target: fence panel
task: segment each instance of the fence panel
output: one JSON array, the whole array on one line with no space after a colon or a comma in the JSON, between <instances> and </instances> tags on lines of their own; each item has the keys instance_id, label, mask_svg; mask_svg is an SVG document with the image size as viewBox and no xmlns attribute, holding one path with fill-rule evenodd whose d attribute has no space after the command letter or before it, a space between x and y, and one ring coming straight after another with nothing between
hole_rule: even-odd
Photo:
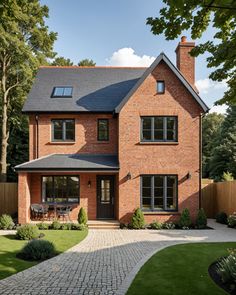
<instances>
[{"instance_id":1,"label":"fence panel","mask_svg":"<svg viewBox=\"0 0 236 295\"><path fill-rule=\"evenodd\" d=\"M0 215L5 214L14 214L17 212L18 208L18 196L17 183L0 183Z\"/></svg>"},{"instance_id":2,"label":"fence panel","mask_svg":"<svg viewBox=\"0 0 236 295\"><path fill-rule=\"evenodd\" d=\"M201 198L202 206L206 213L208 218L214 218L216 214L220 212L224 212L228 215L234 213L232 212L236 212L236 181L230 181L226 182L210 183L202 189L202 200Z\"/></svg>"}]
</instances>

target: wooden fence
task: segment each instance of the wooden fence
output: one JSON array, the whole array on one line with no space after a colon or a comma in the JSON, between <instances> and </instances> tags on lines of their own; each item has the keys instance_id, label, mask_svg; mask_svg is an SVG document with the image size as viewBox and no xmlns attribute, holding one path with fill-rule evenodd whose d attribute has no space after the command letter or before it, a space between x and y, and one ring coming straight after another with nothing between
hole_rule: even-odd
<instances>
[{"instance_id":1,"label":"wooden fence","mask_svg":"<svg viewBox=\"0 0 236 295\"><path fill-rule=\"evenodd\" d=\"M0 183L0 215L5 214L13 214L17 213L18 209L17 187L17 183Z\"/></svg>"},{"instance_id":2,"label":"wooden fence","mask_svg":"<svg viewBox=\"0 0 236 295\"><path fill-rule=\"evenodd\" d=\"M224 212L228 215L234 213L232 212L236 212L236 181L227 181L225 182L211 183L207 185L203 185L201 201L201 205L204 209L208 218L215 218L215 215L220 212Z\"/></svg>"}]
</instances>

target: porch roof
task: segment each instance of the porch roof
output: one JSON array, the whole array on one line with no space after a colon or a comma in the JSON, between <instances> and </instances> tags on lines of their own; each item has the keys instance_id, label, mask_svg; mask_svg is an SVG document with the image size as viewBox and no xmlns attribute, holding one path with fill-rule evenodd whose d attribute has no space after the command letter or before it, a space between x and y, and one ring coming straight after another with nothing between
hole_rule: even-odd
<instances>
[{"instance_id":1,"label":"porch roof","mask_svg":"<svg viewBox=\"0 0 236 295\"><path fill-rule=\"evenodd\" d=\"M52 154L47 156L37 159L15 166L16 171L36 172L45 171L43 172L50 171L74 171L72 172L79 171L118 171L119 167L118 156L116 155L105 155L99 154L95 155L81 154Z\"/></svg>"}]
</instances>

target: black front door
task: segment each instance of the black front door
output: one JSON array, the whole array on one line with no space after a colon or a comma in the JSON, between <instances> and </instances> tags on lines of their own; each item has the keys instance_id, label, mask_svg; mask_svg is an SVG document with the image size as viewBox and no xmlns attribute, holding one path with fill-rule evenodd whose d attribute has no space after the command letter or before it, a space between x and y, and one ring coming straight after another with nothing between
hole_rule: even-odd
<instances>
[{"instance_id":1,"label":"black front door","mask_svg":"<svg viewBox=\"0 0 236 295\"><path fill-rule=\"evenodd\" d=\"M114 218L114 214L115 188L114 190L115 184L115 179L113 175L103 175L105 176L100 175L98 176L97 177L97 218L100 219L112 219Z\"/></svg>"}]
</instances>

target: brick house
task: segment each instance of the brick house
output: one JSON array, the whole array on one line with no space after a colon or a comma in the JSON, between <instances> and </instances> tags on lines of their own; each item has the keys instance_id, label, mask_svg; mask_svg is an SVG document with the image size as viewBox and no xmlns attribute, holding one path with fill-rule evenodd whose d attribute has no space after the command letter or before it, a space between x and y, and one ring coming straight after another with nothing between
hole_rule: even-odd
<instances>
[{"instance_id":1,"label":"brick house","mask_svg":"<svg viewBox=\"0 0 236 295\"><path fill-rule=\"evenodd\" d=\"M30 161L15 167L19 177L19 224L31 222L30 207L31 203L54 203L71 204L71 219L76 220L80 207L85 207L89 220L102 219L113 219L128 223L134 210L138 207L142 208L147 223L156 220L166 221L178 219L183 208L188 208L194 220L199 206L201 183L201 116L209 110L199 96L194 85L195 60L188 53L194 46L194 42L187 42L184 36L176 48L177 68L173 65L164 53L160 54L149 68L109 67L41 67L22 111L29 116L29 129Z\"/></svg>"}]
</instances>

